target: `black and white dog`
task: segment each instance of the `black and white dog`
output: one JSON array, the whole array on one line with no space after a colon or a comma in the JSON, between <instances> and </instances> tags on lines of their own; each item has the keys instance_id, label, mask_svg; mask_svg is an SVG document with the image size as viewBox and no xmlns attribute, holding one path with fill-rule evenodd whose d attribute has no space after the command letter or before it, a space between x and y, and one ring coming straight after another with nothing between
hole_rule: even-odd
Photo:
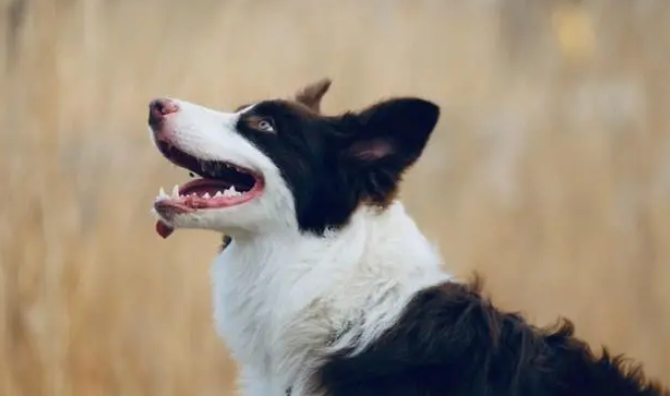
<instances>
[{"instance_id":1,"label":"black and white dog","mask_svg":"<svg viewBox=\"0 0 670 396\"><path fill-rule=\"evenodd\" d=\"M596 356L585 343L573 337L573 326L567 321L551 329L540 329L525 322L519 315L500 311L480 294L477 283L458 282L442 269L442 260L397 199L398 184L404 171L420 157L439 118L439 107L428 100L410 97L382 101L360 111L331 116L322 115L318 107L331 82L324 80L309 85L289 100L263 100L228 114L177 99L156 99L150 103L149 123L153 141L165 158L199 176L165 194L162 188L154 203L158 232L165 238L176 228L205 229L223 233L225 246L212 265L215 325L239 366L241 393L246 396L323 395L335 396L390 395L572 395L669 395L661 386L645 379L639 367L606 353Z\"/></svg>"}]
</instances>

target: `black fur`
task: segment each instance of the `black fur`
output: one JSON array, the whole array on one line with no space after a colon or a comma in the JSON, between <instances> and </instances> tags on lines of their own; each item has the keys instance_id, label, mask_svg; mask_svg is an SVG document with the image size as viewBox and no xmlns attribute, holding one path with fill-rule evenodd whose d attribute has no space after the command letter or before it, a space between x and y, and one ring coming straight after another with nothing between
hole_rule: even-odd
<instances>
[{"instance_id":1,"label":"black fur","mask_svg":"<svg viewBox=\"0 0 670 396\"><path fill-rule=\"evenodd\" d=\"M419 292L410 303L397 323L373 344L355 356L347 357L345 351L329 357L314 377L313 390L328 396L398 395L449 396L509 396L513 395L546 396L633 396L668 396L659 385L645 380L641 370L638 366L627 365L622 356L611 357L605 349L599 357L593 354L587 344L574 337L572 323L565 321L550 329L541 329L530 325L518 314L501 312L480 295L478 282L471 286L453 283L447 283Z\"/></svg>"},{"instance_id":2,"label":"black fur","mask_svg":"<svg viewBox=\"0 0 670 396\"><path fill-rule=\"evenodd\" d=\"M219 251L220 252L224 251L230 244L232 242L232 238L231 237L227 235L223 235L222 237L222 241L220 246Z\"/></svg>"},{"instance_id":3,"label":"black fur","mask_svg":"<svg viewBox=\"0 0 670 396\"><path fill-rule=\"evenodd\" d=\"M376 104L359 113L349 113L337 116L323 116L295 102L278 100L266 101L259 103L243 114L238 122L237 130L267 155L280 170L294 197L298 223L302 230L322 234L326 228L343 226L360 203L385 206L395 195L398 183L404 171L420 156L439 117L439 108L431 102L414 98L398 98ZM276 131L270 132L256 129L259 118L271 122Z\"/></svg>"}]
</instances>

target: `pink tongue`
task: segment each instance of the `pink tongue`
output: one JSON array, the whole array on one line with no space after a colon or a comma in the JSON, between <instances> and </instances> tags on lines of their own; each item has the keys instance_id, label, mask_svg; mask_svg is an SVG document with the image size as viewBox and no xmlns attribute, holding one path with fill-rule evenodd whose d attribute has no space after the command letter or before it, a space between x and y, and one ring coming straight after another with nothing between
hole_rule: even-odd
<instances>
[{"instance_id":1,"label":"pink tongue","mask_svg":"<svg viewBox=\"0 0 670 396\"><path fill-rule=\"evenodd\" d=\"M173 233L174 229L160 220L159 219L156 223L156 231L161 237L165 239L171 235Z\"/></svg>"}]
</instances>

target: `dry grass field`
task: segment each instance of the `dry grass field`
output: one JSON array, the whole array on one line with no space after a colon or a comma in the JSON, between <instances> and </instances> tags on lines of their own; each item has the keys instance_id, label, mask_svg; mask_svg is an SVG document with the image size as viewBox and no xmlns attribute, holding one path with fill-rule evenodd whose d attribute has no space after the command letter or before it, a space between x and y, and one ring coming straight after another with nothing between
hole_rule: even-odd
<instances>
[{"instance_id":1,"label":"dry grass field","mask_svg":"<svg viewBox=\"0 0 670 396\"><path fill-rule=\"evenodd\" d=\"M149 142L146 121L148 100L166 94L221 108L271 96L287 96L303 84L326 75L335 80L323 106L326 113L358 108L382 97L407 93L439 101L444 114L425 157L408 175L401 195L421 226L440 247L452 272L466 276L476 269L485 277L487 291L503 308L522 311L537 324L548 324L561 315L575 320L578 333L597 347L603 343L644 363L649 374L670 382L670 4L667 0L601 1L445 0L388 1L228 0L0 0L0 326L0 396L180 395L226 395L233 391L234 366L228 361L225 345L215 336L210 318L208 265L220 237L203 231L179 231L166 242L155 234L150 208L158 188L183 180L186 173L166 164Z\"/></svg>"}]
</instances>

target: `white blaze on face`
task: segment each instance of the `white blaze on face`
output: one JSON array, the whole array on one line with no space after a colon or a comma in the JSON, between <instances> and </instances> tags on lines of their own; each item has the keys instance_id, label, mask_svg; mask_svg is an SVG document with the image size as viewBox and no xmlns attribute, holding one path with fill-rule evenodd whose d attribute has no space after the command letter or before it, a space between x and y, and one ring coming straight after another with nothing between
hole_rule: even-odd
<instances>
[{"instance_id":1,"label":"white blaze on face","mask_svg":"<svg viewBox=\"0 0 670 396\"><path fill-rule=\"evenodd\" d=\"M247 169L262 177L264 186L263 191L256 197L239 205L220 208L209 208L182 213L172 214L168 217L156 212L163 227L172 228L192 228L209 229L227 233L233 236L237 233L258 233L279 228L297 229L293 197L274 162L235 129L242 114L251 110L253 105L234 113L221 112L186 101L171 99L179 106L179 111L171 114L165 118L161 131L161 140L167 140L178 149L202 161L220 161ZM240 195L239 190L230 189L212 194L229 197ZM155 143L157 138L152 134Z\"/></svg>"}]
</instances>

